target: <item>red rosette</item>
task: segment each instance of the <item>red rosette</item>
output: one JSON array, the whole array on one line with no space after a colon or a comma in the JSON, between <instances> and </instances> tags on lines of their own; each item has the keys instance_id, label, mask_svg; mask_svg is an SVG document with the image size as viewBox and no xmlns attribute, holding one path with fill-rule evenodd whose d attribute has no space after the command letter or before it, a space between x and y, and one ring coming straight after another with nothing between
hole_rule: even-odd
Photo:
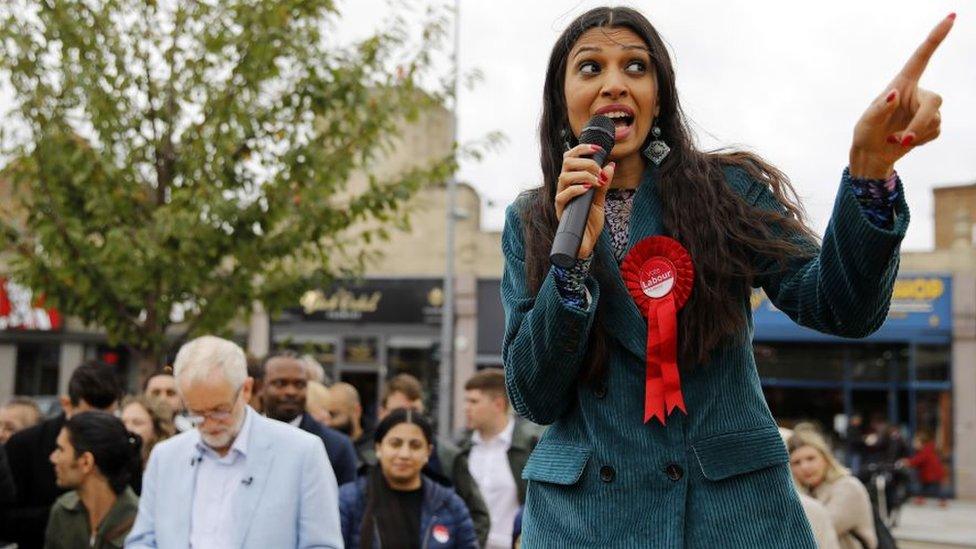
<instances>
[{"instance_id":1,"label":"red rosette","mask_svg":"<svg viewBox=\"0 0 976 549\"><path fill-rule=\"evenodd\" d=\"M622 277L638 309L647 318L648 324L645 393L645 423L655 416L663 425L667 416L676 408L687 413L680 385L680 378L677 365L677 311L685 304L691 293L694 281L694 268L690 255L680 243L670 237L654 236L642 240L633 247L625 258L621 266Z\"/></svg>"}]
</instances>

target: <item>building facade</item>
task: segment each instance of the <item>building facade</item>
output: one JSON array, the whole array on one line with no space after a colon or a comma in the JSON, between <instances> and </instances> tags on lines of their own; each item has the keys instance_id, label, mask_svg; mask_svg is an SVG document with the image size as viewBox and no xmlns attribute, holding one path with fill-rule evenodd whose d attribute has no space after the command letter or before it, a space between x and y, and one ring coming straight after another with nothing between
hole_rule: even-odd
<instances>
[{"instance_id":1,"label":"building facade","mask_svg":"<svg viewBox=\"0 0 976 549\"><path fill-rule=\"evenodd\" d=\"M409 229L391 231L387 241L369 246L370 258L360 279L337 280L329 288L310 288L298 303L273 318L261 314L252 319L251 353L261 357L268 349L289 348L311 354L322 364L331 379L349 382L358 388L368 420L375 417L377 401L384 381L399 373L412 373L425 385L428 410L437 410L443 294L443 275L446 269L447 187L444 183L421 191L405 207L409 214ZM459 182L456 187L455 230L455 325L452 409L460 412L463 402L463 384L476 370L479 339L479 279L497 279L501 274L500 232L481 230L481 198L472 186ZM451 151L453 120L451 112L437 109L406 129L398 144L373 172L379 177L394 177L397 173L441 157ZM352 178L349 189L354 192L363 188L367 179L361 175ZM351 255L368 246L352 238L349 248ZM463 417L455 412L451 428L460 428Z\"/></svg>"}]
</instances>

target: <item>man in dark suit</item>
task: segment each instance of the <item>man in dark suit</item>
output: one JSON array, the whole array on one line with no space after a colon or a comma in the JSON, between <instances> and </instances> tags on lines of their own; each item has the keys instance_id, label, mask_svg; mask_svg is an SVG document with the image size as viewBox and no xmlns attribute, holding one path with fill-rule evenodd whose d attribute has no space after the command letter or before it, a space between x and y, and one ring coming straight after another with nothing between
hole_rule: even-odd
<instances>
[{"instance_id":1,"label":"man in dark suit","mask_svg":"<svg viewBox=\"0 0 976 549\"><path fill-rule=\"evenodd\" d=\"M66 420L77 413L92 410L114 411L122 391L120 383L112 366L96 361L89 361L77 368L69 380L67 396L61 396L62 414L14 434L5 445L11 473L16 485L16 501L0 513L0 523L5 528L0 537L17 542L22 549L41 548L44 542L44 534L51 505L65 491L57 487L54 471L48 458L56 446L56 439Z\"/></svg>"},{"instance_id":2,"label":"man in dark suit","mask_svg":"<svg viewBox=\"0 0 976 549\"><path fill-rule=\"evenodd\" d=\"M265 358L263 367L264 379L262 399L266 416L295 426L319 437L323 442L339 486L356 478L356 453L351 441L347 436L316 421L304 411L307 393L307 373L304 364L296 354L286 351L280 353L272 354Z\"/></svg>"}]
</instances>

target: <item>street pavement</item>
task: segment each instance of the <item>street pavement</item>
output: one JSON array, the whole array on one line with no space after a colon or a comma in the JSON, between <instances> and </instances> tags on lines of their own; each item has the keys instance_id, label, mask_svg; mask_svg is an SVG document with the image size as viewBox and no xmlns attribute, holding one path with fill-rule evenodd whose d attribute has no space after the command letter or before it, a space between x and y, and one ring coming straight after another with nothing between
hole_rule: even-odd
<instances>
[{"instance_id":1,"label":"street pavement","mask_svg":"<svg viewBox=\"0 0 976 549\"><path fill-rule=\"evenodd\" d=\"M933 499L920 506L910 503L903 506L899 525L893 531L900 549L939 549L976 548L976 501L968 501L950 500L946 508L939 507Z\"/></svg>"}]
</instances>

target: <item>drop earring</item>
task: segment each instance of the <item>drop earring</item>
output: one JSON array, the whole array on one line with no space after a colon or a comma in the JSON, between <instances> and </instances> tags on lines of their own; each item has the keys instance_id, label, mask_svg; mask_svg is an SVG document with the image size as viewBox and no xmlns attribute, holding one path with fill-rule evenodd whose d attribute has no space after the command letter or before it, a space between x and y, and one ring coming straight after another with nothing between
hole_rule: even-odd
<instances>
[{"instance_id":1,"label":"drop earring","mask_svg":"<svg viewBox=\"0 0 976 549\"><path fill-rule=\"evenodd\" d=\"M574 135L568 128L564 127L560 132L560 136L563 142L564 146L564 150L567 151L575 147L578 142Z\"/></svg>"},{"instance_id":2,"label":"drop earring","mask_svg":"<svg viewBox=\"0 0 976 549\"><path fill-rule=\"evenodd\" d=\"M645 149L642 151L643 155L656 165L659 166L669 154L670 148L661 137L662 131L656 124L651 131L653 138Z\"/></svg>"}]
</instances>

